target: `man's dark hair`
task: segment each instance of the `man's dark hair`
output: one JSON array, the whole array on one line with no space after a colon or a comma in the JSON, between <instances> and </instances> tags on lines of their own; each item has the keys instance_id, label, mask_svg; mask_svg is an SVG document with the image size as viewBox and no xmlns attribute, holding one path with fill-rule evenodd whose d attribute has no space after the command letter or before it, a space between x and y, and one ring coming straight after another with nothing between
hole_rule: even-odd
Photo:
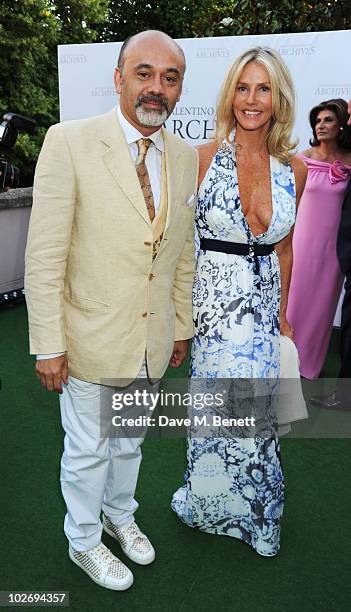
<instances>
[{"instance_id":1,"label":"man's dark hair","mask_svg":"<svg viewBox=\"0 0 351 612\"><path fill-rule=\"evenodd\" d=\"M125 54L130 42L139 34L135 34L130 36L124 41L120 50L118 58L117 65L120 71L122 71L125 59ZM177 48L183 60L184 66L184 72L185 70L186 63L185 56L183 50L179 44L165 33L159 30L148 30L151 32L163 34L173 41L174 44Z\"/></svg>"},{"instance_id":2,"label":"man's dark hair","mask_svg":"<svg viewBox=\"0 0 351 612\"><path fill-rule=\"evenodd\" d=\"M134 36L134 35L127 37L126 39L123 43L119 53L117 65L120 71L122 71L123 66L125 58L124 59L125 52L127 48L129 43Z\"/></svg>"}]
</instances>

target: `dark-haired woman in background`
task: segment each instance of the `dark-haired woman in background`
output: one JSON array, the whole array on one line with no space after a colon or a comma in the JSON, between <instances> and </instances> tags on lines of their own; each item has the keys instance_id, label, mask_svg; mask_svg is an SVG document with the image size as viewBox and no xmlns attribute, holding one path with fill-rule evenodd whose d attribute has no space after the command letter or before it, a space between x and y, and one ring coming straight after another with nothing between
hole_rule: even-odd
<instances>
[{"instance_id":1,"label":"dark-haired woman in background","mask_svg":"<svg viewBox=\"0 0 351 612\"><path fill-rule=\"evenodd\" d=\"M336 256L336 241L343 199L351 173L351 130L347 123L348 119L347 104L343 99L333 99L321 103L310 111L310 124L314 135L310 141L311 147L299 155L308 166L308 178L298 211L293 240L293 266L287 312L287 318L294 331L294 340L299 352L301 375L310 379L318 377L325 360L336 310L342 286L343 276Z\"/></svg>"}]
</instances>

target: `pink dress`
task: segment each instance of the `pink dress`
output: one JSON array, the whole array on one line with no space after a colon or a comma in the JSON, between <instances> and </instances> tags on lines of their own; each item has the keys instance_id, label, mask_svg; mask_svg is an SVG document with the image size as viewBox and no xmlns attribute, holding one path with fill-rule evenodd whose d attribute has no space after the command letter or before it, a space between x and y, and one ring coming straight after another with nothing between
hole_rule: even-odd
<instances>
[{"instance_id":1,"label":"pink dress","mask_svg":"<svg viewBox=\"0 0 351 612\"><path fill-rule=\"evenodd\" d=\"M308 167L308 175L305 189L299 205L293 240L293 266L287 312L287 319L294 329L294 340L299 353L301 375L309 379L317 378L323 366L328 348L334 318L342 286L343 280L336 253L336 240L344 194L351 174L351 167L338 161L331 163L314 160L299 154Z\"/></svg>"}]
</instances>

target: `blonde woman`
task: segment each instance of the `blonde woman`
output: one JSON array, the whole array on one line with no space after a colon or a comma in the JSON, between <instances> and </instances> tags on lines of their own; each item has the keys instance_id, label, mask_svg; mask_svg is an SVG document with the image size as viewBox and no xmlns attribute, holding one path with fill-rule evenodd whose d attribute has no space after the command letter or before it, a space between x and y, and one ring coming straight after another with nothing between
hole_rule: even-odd
<instances>
[{"instance_id":1,"label":"blonde woman","mask_svg":"<svg viewBox=\"0 0 351 612\"><path fill-rule=\"evenodd\" d=\"M200 166L198 203L196 216L200 247L193 293L195 332L192 351L191 376L195 379L277 379L279 375L279 334L292 336L293 332L286 317L286 309L292 263L292 237L297 205L305 184L307 170L303 162L292 154L291 130L294 118L294 89L288 70L279 55L269 48L255 48L241 54L229 69L219 96L215 141L199 147ZM188 468L185 485L175 493L172 506L183 522L206 532L231 536L247 542L261 555L272 556L278 553L280 544L280 519L283 507L283 477L280 459L279 442L273 430L271 436L222 437L211 436L188 438Z\"/></svg>"}]
</instances>

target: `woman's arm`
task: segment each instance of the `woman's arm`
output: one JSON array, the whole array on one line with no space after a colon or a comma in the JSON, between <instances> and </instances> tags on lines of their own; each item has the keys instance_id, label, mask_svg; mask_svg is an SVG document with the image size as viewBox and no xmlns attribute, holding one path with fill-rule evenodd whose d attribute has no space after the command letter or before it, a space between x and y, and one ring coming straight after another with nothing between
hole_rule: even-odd
<instances>
[{"instance_id":1,"label":"woman's arm","mask_svg":"<svg viewBox=\"0 0 351 612\"><path fill-rule=\"evenodd\" d=\"M286 314L290 284L293 259L292 244L293 228L284 239L275 245L275 248L279 258L281 281L280 315L280 333L293 339L293 330L286 318Z\"/></svg>"},{"instance_id":2,"label":"woman's arm","mask_svg":"<svg viewBox=\"0 0 351 612\"><path fill-rule=\"evenodd\" d=\"M279 258L281 278L280 322L280 333L293 339L293 330L286 318L286 314L291 277L293 258L292 244L293 232L293 227L285 238L275 245L275 248ZM307 178L307 166L300 158L294 157L291 162L295 177L296 193L296 207L298 207L305 185Z\"/></svg>"}]
</instances>

